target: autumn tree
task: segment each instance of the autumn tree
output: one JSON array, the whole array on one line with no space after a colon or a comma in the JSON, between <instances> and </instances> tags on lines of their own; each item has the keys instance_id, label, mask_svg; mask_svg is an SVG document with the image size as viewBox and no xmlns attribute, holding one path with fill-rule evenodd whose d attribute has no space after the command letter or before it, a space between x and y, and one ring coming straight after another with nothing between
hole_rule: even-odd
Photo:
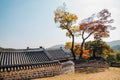
<instances>
[{"instance_id":1,"label":"autumn tree","mask_svg":"<svg viewBox=\"0 0 120 80\"><path fill-rule=\"evenodd\" d=\"M74 46L74 37L76 32L78 32L79 28L77 26L73 26L73 25L76 21L78 19L77 15L71 13L67 11L65 4L61 7L58 7L55 11L54 15L55 14L54 20L56 24L57 22L59 24L59 28L63 29L61 30L66 30L67 32L66 31L66 36L70 36L68 37L72 38L72 44L71 49L70 49L73 55L75 61L75 54L73 50Z\"/></svg>"},{"instance_id":2,"label":"autumn tree","mask_svg":"<svg viewBox=\"0 0 120 80\"><path fill-rule=\"evenodd\" d=\"M98 14L93 14L93 15L85 19L83 19L79 25L80 30L82 39L82 41L80 51L81 49L80 53L80 57L79 55L80 59L83 53L83 48L86 40L92 35L97 36L95 35L102 37L109 37L109 31L110 29L114 29L115 28L111 26L110 23L113 23L113 19L109 18L111 17L111 13L106 9L103 9L103 10L97 13Z\"/></svg>"},{"instance_id":3,"label":"autumn tree","mask_svg":"<svg viewBox=\"0 0 120 80\"><path fill-rule=\"evenodd\" d=\"M77 58L78 56L79 58L80 52L80 46L81 48L80 44L76 43L74 43L74 47L73 50ZM83 48L83 53L82 58L88 59L90 57L89 54L89 50L85 50L85 48ZM66 42L65 47L65 49L70 50L72 45L72 43L70 42Z\"/></svg>"}]
</instances>

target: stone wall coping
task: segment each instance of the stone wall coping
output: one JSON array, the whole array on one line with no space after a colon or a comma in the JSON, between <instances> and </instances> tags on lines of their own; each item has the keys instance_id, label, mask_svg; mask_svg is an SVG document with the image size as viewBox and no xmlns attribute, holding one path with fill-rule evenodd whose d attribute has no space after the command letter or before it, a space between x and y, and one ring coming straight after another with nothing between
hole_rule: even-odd
<instances>
[{"instance_id":1,"label":"stone wall coping","mask_svg":"<svg viewBox=\"0 0 120 80\"><path fill-rule=\"evenodd\" d=\"M0 70L2 68L6 68L19 67L28 66L41 65L50 64L59 63L60 64L58 60L53 60L55 61L48 61L44 62L34 63L23 64L11 65L0 66Z\"/></svg>"}]
</instances>

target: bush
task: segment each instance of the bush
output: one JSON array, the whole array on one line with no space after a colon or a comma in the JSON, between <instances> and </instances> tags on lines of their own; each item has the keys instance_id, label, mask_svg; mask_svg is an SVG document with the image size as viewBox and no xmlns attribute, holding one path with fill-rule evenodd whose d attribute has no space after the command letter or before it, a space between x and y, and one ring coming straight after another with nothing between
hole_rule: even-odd
<instances>
[{"instance_id":1,"label":"bush","mask_svg":"<svg viewBox=\"0 0 120 80\"><path fill-rule=\"evenodd\" d=\"M119 63L120 60L120 52L119 50L116 54L116 58Z\"/></svg>"},{"instance_id":2,"label":"bush","mask_svg":"<svg viewBox=\"0 0 120 80\"><path fill-rule=\"evenodd\" d=\"M110 55L112 54L108 55L109 56L105 59L109 62L112 63L117 61L116 56L117 55Z\"/></svg>"}]
</instances>

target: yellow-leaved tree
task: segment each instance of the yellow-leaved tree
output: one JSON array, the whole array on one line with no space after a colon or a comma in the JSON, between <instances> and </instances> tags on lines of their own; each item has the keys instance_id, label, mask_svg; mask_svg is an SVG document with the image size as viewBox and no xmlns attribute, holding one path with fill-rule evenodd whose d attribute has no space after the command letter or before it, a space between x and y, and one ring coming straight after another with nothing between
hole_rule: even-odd
<instances>
[{"instance_id":1,"label":"yellow-leaved tree","mask_svg":"<svg viewBox=\"0 0 120 80\"><path fill-rule=\"evenodd\" d=\"M76 56L79 57L81 49L80 51L80 48L81 47L80 44L76 43L75 42L73 50ZM83 49L83 53L82 58L85 58L86 59L90 57L89 54L89 50L86 50L84 47ZM72 46L72 43L70 42L66 42L65 47L65 49L70 50Z\"/></svg>"},{"instance_id":2,"label":"yellow-leaved tree","mask_svg":"<svg viewBox=\"0 0 120 80\"><path fill-rule=\"evenodd\" d=\"M73 55L74 61L75 59L75 54L73 49L74 47L74 37L76 34L76 32L79 32L79 27L74 25L75 24L77 19L78 19L77 15L74 14L67 11L66 6L64 3L63 6L59 7L55 10L54 15L55 15L54 18L55 23L58 23L60 29L61 27L62 30L66 30L67 32L66 31L66 36L70 37L71 38L72 38L71 48L70 49Z\"/></svg>"}]
</instances>

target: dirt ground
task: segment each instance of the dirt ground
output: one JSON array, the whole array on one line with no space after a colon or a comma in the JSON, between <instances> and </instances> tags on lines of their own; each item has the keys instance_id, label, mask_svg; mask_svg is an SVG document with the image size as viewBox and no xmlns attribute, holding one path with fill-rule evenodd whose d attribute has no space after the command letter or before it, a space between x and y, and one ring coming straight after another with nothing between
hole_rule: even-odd
<instances>
[{"instance_id":1,"label":"dirt ground","mask_svg":"<svg viewBox=\"0 0 120 80\"><path fill-rule=\"evenodd\" d=\"M105 69L99 68L101 69L95 68L86 68L76 69L76 72L74 73L65 74L57 76L45 78L35 79L33 80L120 80L120 68L118 68L110 67L109 69Z\"/></svg>"}]
</instances>

